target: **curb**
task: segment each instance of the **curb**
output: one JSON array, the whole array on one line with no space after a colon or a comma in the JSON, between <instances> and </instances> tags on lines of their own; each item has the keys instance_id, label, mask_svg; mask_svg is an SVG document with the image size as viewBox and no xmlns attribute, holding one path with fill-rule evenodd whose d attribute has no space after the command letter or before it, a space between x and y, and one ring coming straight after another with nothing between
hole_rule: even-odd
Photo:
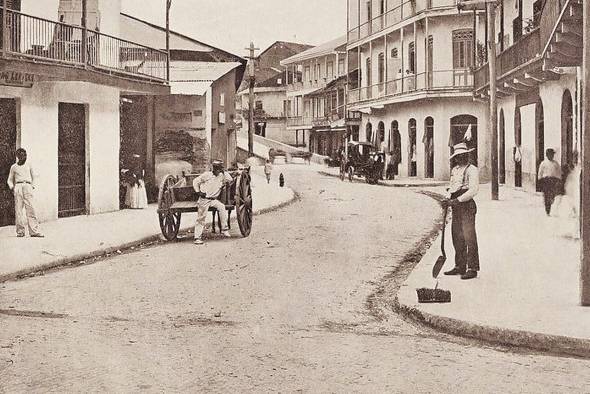
<instances>
[{"instance_id":1,"label":"curb","mask_svg":"<svg viewBox=\"0 0 590 394\"><path fill-rule=\"evenodd\" d=\"M391 184L379 183L375 186L391 187L398 188L420 188L437 187L444 186L444 183L433 183L415 184L405 183L395 184ZM321 175L339 178L339 175L334 174L324 171L320 170L317 172ZM359 178L356 175L355 178Z\"/></svg>"},{"instance_id":2,"label":"curb","mask_svg":"<svg viewBox=\"0 0 590 394\"><path fill-rule=\"evenodd\" d=\"M113 254L129 250L142 244L158 242L162 239L160 233L144 237L137 240L126 242L122 244L94 250L89 252L75 255L57 258L56 260L20 270L12 273L4 274L0 275L0 284L5 282L18 280L26 277L45 273L43 272L53 270L94 258L108 257ZM256 216L272 212L290 205L300 200L298 193L291 189L292 195L289 199L276 205L265 208L254 210L253 215ZM179 233L184 232L193 226L180 227ZM236 220L235 216L232 221Z\"/></svg>"},{"instance_id":3,"label":"curb","mask_svg":"<svg viewBox=\"0 0 590 394\"><path fill-rule=\"evenodd\" d=\"M555 335L545 334L513 329L481 325L462 320L432 314L421 310L415 307L401 304L396 293L393 303L393 311L417 323L444 333L460 337L479 340L491 344L541 352L551 355L570 356L585 358L590 358L590 339L586 339ZM422 191L421 193L437 200L443 197L439 193ZM425 252L420 261L412 270L413 271L422 260L424 256L436 243L440 235L433 240L432 244ZM402 284L402 287L407 281L407 277Z\"/></svg>"}]
</instances>

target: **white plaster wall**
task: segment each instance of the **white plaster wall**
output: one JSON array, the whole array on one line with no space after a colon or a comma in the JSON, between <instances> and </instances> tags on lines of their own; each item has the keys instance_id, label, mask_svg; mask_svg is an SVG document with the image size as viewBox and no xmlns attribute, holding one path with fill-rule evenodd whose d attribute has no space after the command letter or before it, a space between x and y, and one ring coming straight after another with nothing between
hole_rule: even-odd
<instances>
[{"instance_id":1,"label":"white plaster wall","mask_svg":"<svg viewBox=\"0 0 590 394\"><path fill-rule=\"evenodd\" d=\"M521 120L522 138L521 152L522 156L522 170L523 188L528 191L535 191L536 179L536 137L535 133L536 125L536 104L530 104L525 106L520 107Z\"/></svg>"},{"instance_id":2,"label":"white plaster wall","mask_svg":"<svg viewBox=\"0 0 590 394\"><path fill-rule=\"evenodd\" d=\"M118 89L81 82L43 82L35 84L32 89L24 89L5 87L0 88L0 96L20 98L21 113L20 122L21 126L20 145L27 150L38 175L36 194L39 216L42 221L57 219L58 193L58 102L88 104L87 146L87 175L89 187L89 198L88 205L90 214L113 211L119 209L119 93Z\"/></svg>"},{"instance_id":3,"label":"white plaster wall","mask_svg":"<svg viewBox=\"0 0 590 394\"><path fill-rule=\"evenodd\" d=\"M514 180L515 164L512 153L515 146L514 120L515 118L515 105L516 101L514 95L507 98L498 100L498 122L500 122L500 112L503 111L505 122L505 168L506 172L505 185L514 186ZM498 128L498 129L500 133L500 128Z\"/></svg>"},{"instance_id":4,"label":"white plaster wall","mask_svg":"<svg viewBox=\"0 0 590 394\"><path fill-rule=\"evenodd\" d=\"M430 115L434 120L435 180L448 180L450 175L449 158L450 151L448 144L450 129L450 119L456 115L469 114L478 118L478 152L481 180L486 181L489 177L489 145L486 133L485 104L474 101L470 98L444 98L434 101L424 100L388 105L383 110L375 111L369 115L363 114L362 124L360 130L360 141L366 141L366 124L371 121L373 132L375 132L380 121L385 122L386 142L389 136L392 121L398 120L401 142L402 158L399 168L401 176L408 177L408 165L409 139L408 128L410 119L416 119L417 131L416 143L417 153L417 170L419 179L424 177L424 161L425 151L423 142L425 119Z\"/></svg>"}]
</instances>

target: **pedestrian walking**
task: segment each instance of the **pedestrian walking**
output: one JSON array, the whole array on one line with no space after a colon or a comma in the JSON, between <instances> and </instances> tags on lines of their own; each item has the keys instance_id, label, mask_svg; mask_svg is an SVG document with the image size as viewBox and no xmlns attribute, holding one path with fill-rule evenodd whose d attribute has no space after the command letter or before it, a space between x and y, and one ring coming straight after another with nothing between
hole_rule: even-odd
<instances>
[{"instance_id":1,"label":"pedestrian walking","mask_svg":"<svg viewBox=\"0 0 590 394\"><path fill-rule=\"evenodd\" d=\"M272 165L270 159L266 159L266 161L264 167L264 171L267 181L267 183L270 183L271 176L272 170Z\"/></svg>"},{"instance_id":2,"label":"pedestrian walking","mask_svg":"<svg viewBox=\"0 0 590 394\"><path fill-rule=\"evenodd\" d=\"M216 160L212 164L212 171L207 171L196 178L193 182L193 188L198 193L199 197L197 204L198 211L194 231L194 244L200 245L203 244L202 235L204 228L207 212L211 206L217 210L221 223L221 234L225 237L231 236L228 230L228 217L225 205L221 201L217 200L224 186L232 182L232 176L224 170L222 161Z\"/></svg>"},{"instance_id":3,"label":"pedestrian walking","mask_svg":"<svg viewBox=\"0 0 590 394\"><path fill-rule=\"evenodd\" d=\"M480 268L479 261L478 246L475 225L475 218L477 211L476 203L473 199L479 190L479 175L478 168L470 163L470 152L475 149L469 149L465 143L460 143L454 146L454 152L450 159L453 165L448 191L447 199L443 200L443 208L452 208L452 238L455 251L455 266L452 270L445 272L445 275L461 275L461 279L472 279L476 277Z\"/></svg>"},{"instance_id":4,"label":"pedestrian walking","mask_svg":"<svg viewBox=\"0 0 590 394\"><path fill-rule=\"evenodd\" d=\"M27 153L25 149L19 148L16 152L17 162L11 166L7 182L9 188L13 191L15 200L15 217L17 237L25 237L25 227L28 227L30 237L45 237L40 231L38 220L35 211L33 201L33 191L35 188L35 176L32 167L27 161Z\"/></svg>"},{"instance_id":5,"label":"pedestrian walking","mask_svg":"<svg viewBox=\"0 0 590 394\"><path fill-rule=\"evenodd\" d=\"M562 173L560 166L554 159L555 151L551 147L546 150L546 159L541 162L538 172L538 180L544 196L544 205L547 216L550 216L551 208L557 194L558 195L562 187L561 183Z\"/></svg>"}]
</instances>

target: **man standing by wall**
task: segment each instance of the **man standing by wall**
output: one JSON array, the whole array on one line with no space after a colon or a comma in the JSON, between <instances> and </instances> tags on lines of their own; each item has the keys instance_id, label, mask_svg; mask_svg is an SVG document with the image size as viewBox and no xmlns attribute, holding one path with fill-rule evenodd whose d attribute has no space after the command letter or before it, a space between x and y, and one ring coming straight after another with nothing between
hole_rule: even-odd
<instances>
[{"instance_id":1,"label":"man standing by wall","mask_svg":"<svg viewBox=\"0 0 590 394\"><path fill-rule=\"evenodd\" d=\"M540 184L540 187L544 195L544 202L546 214L550 215L551 206L561 188L561 169L559 164L554 160L555 150L549 147L546 151L546 159L541 162L538 172L538 180Z\"/></svg>"},{"instance_id":2,"label":"man standing by wall","mask_svg":"<svg viewBox=\"0 0 590 394\"><path fill-rule=\"evenodd\" d=\"M17 163L12 165L7 182L10 189L13 191L15 200L16 228L17 237L25 237L25 224L28 224L29 234L32 237L45 237L39 230L39 226L33 204L33 190L35 187L34 181L35 179L32 167L27 162L27 153L25 149L19 148L16 152Z\"/></svg>"}]
</instances>

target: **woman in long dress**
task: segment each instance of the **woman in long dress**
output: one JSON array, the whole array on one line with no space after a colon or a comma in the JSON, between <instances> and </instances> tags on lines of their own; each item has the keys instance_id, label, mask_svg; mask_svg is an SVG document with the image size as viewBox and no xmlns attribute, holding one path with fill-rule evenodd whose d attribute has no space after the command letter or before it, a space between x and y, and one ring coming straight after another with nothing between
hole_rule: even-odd
<instances>
[{"instance_id":1,"label":"woman in long dress","mask_svg":"<svg viewBox=\"0 0 590 394\"><path fill-rule=\"evenodd\" d=\"M145 172L142 167L139 159L140 155L134 155L135 162L133 168L128 171L127 191L125 200L126 206L132 209L140 209L147 208L148 204L144 178Z\"/></svg>"},{"instance_id":2,"label":"woman in long dress","mask_svg":"<svg viewBox=\"0 0 590 394\"><path fill-rule=\"evenodd\" d=\"M577 152L574 152L572 160L573 163L568 172L567 178L564 181L564 194L557 197L551 209L551 216L555 216L558 220L558 232L563 236L576 239L580 238L579 216L580 200L580 184L581 168L578 162L578 157Z\"/></svg>"}]
</instances>

